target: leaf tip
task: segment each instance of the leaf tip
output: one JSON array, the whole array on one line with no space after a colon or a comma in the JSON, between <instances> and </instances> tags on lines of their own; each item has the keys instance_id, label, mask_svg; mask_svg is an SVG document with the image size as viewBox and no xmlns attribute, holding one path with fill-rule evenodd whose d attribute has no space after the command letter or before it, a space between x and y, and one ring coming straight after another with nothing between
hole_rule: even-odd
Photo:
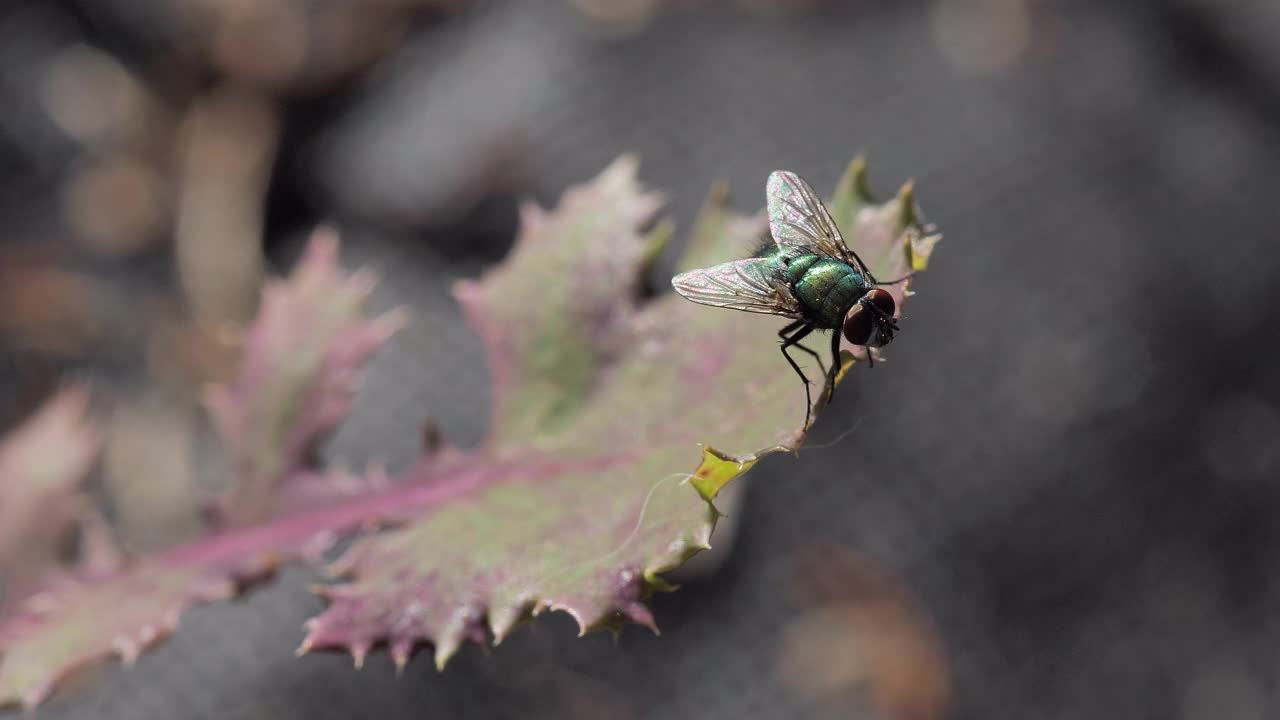
<instances>
[{"instance_id":1,"label":"leaf tip","mask_svg":"<svg viewBox=\"0 0 1280 720\"><path fill-rule=\"evenodd\" d=\"M526 233L532 233L543 226L547 221L547 212L536 203L531 200L520 202L518 209L518 224L521 229L521 237ZM519 235L516 241L519 242Z\"/></svg>"},{"instance_id":2,"label":"leaf tip","mask_svg":"<svg viewBox=\"0 0 1280 720\"><path fill-rule=\"evenodd\" d=\"M675 233L675 222L669 218L664 218L646 235L644 248L642 252L642 261L645 266L650 266L655 262L668 245Z\"/></svg>"},{"instance_id":3,"label":"leaf tip","mask_svg":"<svg viewBox=\"0 0 1280 720\"><path fill-rule=\"evenodd\" d=\"M910 232L907 238L907 248L910 256L912 271L917 272L926 270L931 256L936 245L943 237L941 233L924 234L916 232Z\"/></svg>"},{"instance_id":4,"label":"leaf tip","mask_svg":"<svg viewBox=\"0 0 1280 720\"><path fill-rule=\"evenodd\" d=\"M908 179L901 187L895 201L898 207L898 226L903 229L908 228L916 223L915 183L914 179Z\"/></svg>"},{"instance_id":5,"label":"leaf tip","mask_svg":"<svg viewBox=\"0 0 1280 720\"><path fill-rule=\"evenodd\" d=\"M435 663L438 671L443 671L449 661L458 651L464 642L468 641L487 648L486 637L485 612L481 605L474 603L465 604L457 610L435 640Z\"/></svg>"},{"instance_id":6,"label":"leaf tip","mask_svg":"<svg viewBox=\"0 0 1280 720\"><path fill-rule=\"evenodd\" d=\"M364 641L355 641L348 646L348 650L353 660L353 665L356 670L361 670L364 664L371 646L370 642Z\"/></svg>"},{"instance_id":7,"label":"leaf tip","mask_svg":"<svg viewBox=\"0 0 1280 720\"><path fill-rule=\"evenodd\" d=\"M679 586L670 582L660 575L658 570L650 568L645 570L644 576L645 580L649 587L658 592L672 592L678 589Z\"/></svg>"},{"instance_id":8,"label":"leaf tip","mask_svg":"<svg viewBox=\"0 0 1280 720\"><path fill-rule=\"evenodd\" d=\"M599 178L614 178L630 180L634 180L638 175L640 164L639 154L635 152L625 152L618 155L600 174Z\"/></svg>"},{"instance_id":9,"label":"leaf tip","mask_svg":"<svg viewBox=\"0 0 1280 720\"><path fill-rule=\"evenodd\" d=\"M851 160L838 186L837 194L852 193L853 197L863 203L869 203L874 202L874 196L871 190L866 157L865 153L859 152Z\"/></svg>"},{"instance_id":10,"label":"leaf tip","mask_svg":"<svg viewBox=\"0 0 1280 720\"><path fill-rule=\"evenodd\" d=\"M443 672L449 662L456 653L461 643L455 639L450 641L442 640L436 644L434 656L434 661L437 672Z\"/></svg>"},{"instance_id":11,"label":"leaf tip","mask_svg":"<svg viewBox=\"0 0 1280 720\"><path fill-rule=\"evenodd\" d=\"M641 625L649 629L656 636L662 635L651 610L642 601L634 601L623 607L620 611L624 618L635 624Z\"/></svg>"},{"instance_id":12,"label":"leaf tip","mask_svg":"<svg viewBox=\"0 0 1280 720\"><path fill-rule=\"evenodd\" d=\"M451 287L451 293L456 301L465 309L467 309L481 302L483 297L483 285L477 280L468 278L456 280Z\"/></svg>"},{"instance_id":13,"label":"leaf tip","mask_svg":"<svg viewBox=\"0 0 1280 720\"><path fill-rule=\"evenodd\" d=\"M18 701L22 708L25 716L29 718L34 717L37 709L51 694L57 681L54 676L40 681L27 692L11 698ZM0 697L0 706L3 706L5 698Z\"/></svg>"},{"instance_id":14,"label":"leaf tip","mask_svg":"<svg viewBox=\"0 0 1280 720\"><path fill-rule=\"evenodd\" d=\"M36 694L33 693L22 697L20 701L24 715L28 718L34 717L37 707L42 703L45 698L46 693Z\"/></svg>"},{"instance_id":15,"label":"leaf tip","mask_svg":"<svg viewBox=\"0 0 1280 720\"><path fill-rule=\"evenodd\" d=\"M579 614L565 609L573 618L578 627L578 632L576 637L581 638L590 632L595 626L595 624L586 622Z\"/></svg>"},{"instance_id":16,"label":"leaf tip","mask_svg":"<svg viewBox=\"0 0 1280 720\"><path fill-rule=\"evenodd\" d=\"M390 652L395 668L396 677L402 677L405 669L411 657L416 644L414 640L410 638L399 638L391 643L390 648Z\"/></svg>"},{"instance_id":17,"label":"leaf tip","mask_svg":"<svg viewBox=\"0 0 1280 720\"><path fill-rule=\"evenodd\" d=\"M118 636L111 641L112 649L114 653L125 667L133 667L140 654L141 649L138 643L132 639L126 636Z\"/></svg>"},{"instance_id":18,"label":"leaf tip","mask_svg":"<svg viewBox=\"0 0 1280 720\"><path fill-rule=\"evenodd\" d=\"M313 253L316 259L332 260L336 261L339 241L339 233L336 227L330 223L321 223L312 230L309 240L308 252Z\"/></svg>"},{"instance_id":19,"label":"leaf tip","mask_svg":"<svg viewBox=\"0 0 1280 720\"><path fill-rule=\"evenodd\" d=\"M411 324L411 315L407 307L397 306L380 315L373 320L371 324L372 339L375 344L380 346L388 341Z\"/></svg>"},{"instance_id":20,"label":"leaf tip","mask_svg":"<svg viewBox=\"0 0 1280 720\"><path fill-rule=\"evenodd\" d=\"M706 445L702 445L703 457L690 482L707 503L712 502L721 490L731 481L751 468L757 460L753 457L743 460L730 457Z\"/></svg>"}]
</instances>

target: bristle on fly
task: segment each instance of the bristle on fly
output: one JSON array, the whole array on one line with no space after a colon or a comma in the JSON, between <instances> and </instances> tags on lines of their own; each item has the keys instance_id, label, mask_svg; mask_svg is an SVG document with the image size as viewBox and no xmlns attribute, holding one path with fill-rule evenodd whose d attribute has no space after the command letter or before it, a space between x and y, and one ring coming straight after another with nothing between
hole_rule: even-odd
<instances>
[{"instance_id":1,"label":"bristle on fly","mask_svg":"<svg viewBox=\"0 0 1280 720\"><path fill-rule=\"evenodd\" d=\"M751 246L751 251L749 257L765 257L777 251L778 247L774 241L769 230L765 229Z\"/></svg>"}]
</instances>

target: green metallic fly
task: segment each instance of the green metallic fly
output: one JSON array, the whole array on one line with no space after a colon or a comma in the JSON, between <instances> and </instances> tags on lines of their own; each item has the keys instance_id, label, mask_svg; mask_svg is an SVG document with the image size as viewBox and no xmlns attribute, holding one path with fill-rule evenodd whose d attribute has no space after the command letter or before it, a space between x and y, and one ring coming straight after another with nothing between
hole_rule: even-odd
<instances>
[{"instance_id":1,"label":"green metallic fly","mask_svg":"<svg viewBox=\"0 0 1280 720\"><path fill-rule=\"evenodd\" d=\"M899 328L895 319L896 306L893 296L879 285L893 285L911 276L879 283L856 253L849 249L828 211L808 183L793 172L775 170L768 178L766 193L772 244L766 242L754 256L680 274L671 280L676 291L688 300L706 305L789 318L794 321L779 331L782 355L804 382L807 401L805 427L809 424L812 405L810 381L787 350L794 346L821 362L819 354L799 342L816 330L832 330L831 366L827 371L830 402L839 365L840 334L852 345L868 347L868 361L872 361L870 348L888 345Z\"/></svg>"}]
</instances>

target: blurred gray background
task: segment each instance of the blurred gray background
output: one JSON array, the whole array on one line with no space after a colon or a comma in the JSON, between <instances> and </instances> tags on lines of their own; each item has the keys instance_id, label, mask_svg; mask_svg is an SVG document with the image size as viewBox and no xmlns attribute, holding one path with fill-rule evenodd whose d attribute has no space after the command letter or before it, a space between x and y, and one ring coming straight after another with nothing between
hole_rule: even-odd
<instances>
[{"instance_id":1,"label":"blurred gray background","mask_svg":"<svg viewBox=\"0 0 1280 720\"><path fill-rule=\"evenodd\" d=\"M0 220L12 267L71 268L111 288L123 310L71 348L44 342L28 305L5 302L7 416L14 417L58 374L84 368L128 375L144 336L141 295L176 283L168 245L203 217L253 247L265 245L273 272L287 269L316 221L340 225L348 264L368 263L383 274L376 305L409 304L416 320L374 363L354 414L331 450L352 464L379 457L396 470L411 462L425 417L463 447L482 439L488 398L482 350L448 293L451 283L502 259L514 233L516 198L552 203L565 186L589 179L621 152L639 153L643 182L670 194L669 212L685 230L713 181L727 179L739 209L759 208L768 171L787 167L830 189L855 151L867 153L874 189L884 197L912 177L924 210L945 235L884 367L853 375L814 432L819 445L857 426L841 443L762 463L735 512L735 539L719 570L655 601L660 639L639 628L577 640L568 618L546 616L490 654L468 647L442 674L421 654L398 680L384 653L356 673L344 656L293 657L305 618L323 607L306 589L316 575L296 569L240 602L191 611L175 638L127 671L111 667L61 693L38 712L42 718L665 718L760 717L1265 719L1280 713L1280 530L1280 339L1273 312L1280 300L1280 254L1274 251L1280 138L1280 6L1260 0L1113 3L1004 0L821 3L457 2L362 28L344 48L362 58L290 55L288 24L229 25L229 39L193 40L162 3L11 1L0 15ZM201 136L199 112L175 123L211 144L178 180L154 168L176 165L145 131L126 154L86 148L99 129L74 107L82 74L172 109L206 101L234 134ZM883 655L869 629L880 622L919 622L936 635L947 672ZM869 567L913 599L916 619L880 615L863 599ZM222 96L229 76L257 89L250 99ZM87 328L72 302L50 323ZM681 236L654 280L664 289ZM943 714L932 698L939 682L950 689ZM220 297L199 306L235 316ZM191 208L212 194L227 205ZM65 79L47 66L72 63Z\"/></svg>"}]
</instances>

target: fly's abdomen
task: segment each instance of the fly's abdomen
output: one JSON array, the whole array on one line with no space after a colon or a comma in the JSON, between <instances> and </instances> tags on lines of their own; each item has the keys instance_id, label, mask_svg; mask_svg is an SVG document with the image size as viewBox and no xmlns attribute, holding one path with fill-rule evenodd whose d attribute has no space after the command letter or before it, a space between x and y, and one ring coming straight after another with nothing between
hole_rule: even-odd
<instances>
[{"instance_id":1,"label":"fly's abdomen","mask_svg":"<svg viewBox=\"0 0 1280 720\"><path fill-rule=\"evenodd\" d=\"M810 313L813 324L823 328L837 328L841 326L845 313L861 296L865 289L865 280L847 264L826 258L809 261L806 257L793 260L788 269L792 274L793 284L798 298ZM803 269L797 267L797 262L805 262ZM800 279L794 279L798 273Z\"/></svg>"}]
</instances>

